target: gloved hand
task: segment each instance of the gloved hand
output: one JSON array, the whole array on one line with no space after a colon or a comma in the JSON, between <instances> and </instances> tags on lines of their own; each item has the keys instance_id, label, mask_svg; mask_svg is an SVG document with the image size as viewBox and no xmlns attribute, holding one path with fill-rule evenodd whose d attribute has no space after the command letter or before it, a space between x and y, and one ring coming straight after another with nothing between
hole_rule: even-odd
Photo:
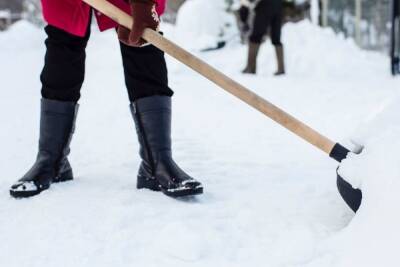
<instances>
[{"instance_id":1,"label":"gloved hand","mask_svg":"<svg viewBox=\"0 0 400 267\"><path fill-rule=\"evenodd\" d=\"M250 13L250 11L248 7L243 5L241 6L240 7L238 11L238 16L241 23L246 25L248 26L249 19Z\"/></svg>"},{"instance_id":2,"label":"gloved hand","mask_svg":"<svg viewBox=\"0 0 400 267\"><path fill-rule=\"evenodd\" d=\"M142 37L145 29L149 28L157 31L159 26L160 21L158 15L156 11L156 0L129 0L130 2L133 20L133 24L132 31L122 26L118 26L118 37L120 41L127 45L137 47L143 46L146 42Z\"/></svg>"}]
</instances>

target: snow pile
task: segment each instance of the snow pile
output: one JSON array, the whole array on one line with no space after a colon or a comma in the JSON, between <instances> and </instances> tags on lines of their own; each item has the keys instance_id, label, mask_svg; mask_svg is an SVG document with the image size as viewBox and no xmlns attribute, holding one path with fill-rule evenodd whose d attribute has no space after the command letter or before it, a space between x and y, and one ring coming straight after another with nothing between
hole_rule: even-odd
<instances>
[{"instance_id":1,"label":"snow pile","mask_svg":"<svg viewBox=\"0 0 400 267\"><path fill-rule=\"evenodd\" d=\"M345 39L342 34L337 34L330 28L321 28L314 25L307 20L296 23L289 23L284 25L283 32L283 43L287 52L286 59L290 74L312 76L316 78L339 78L359 76L376 75L376 70L377 66L387 68L388 63L383 60L388 60L377 53L367 52L360 50L352 39ZM272 49L269 58L275 58ZM360 62L364 67L360 69Z\"/></svg>"},{"instance_id":2,"label":"snow pile","mask_svg":"<svg viewBox=\"0 0 400 267\"><path fill-rule=\"evenodd\" d=\"M188 44L190 48L197 49L201 49L210 46L215 46L217 40L223 32L223 28L228 16L224 9L224 1L220 0L189 0L184 3L178 12L176 26L176 33L175 38L179 39L180 42Z\"/></svg>"},{"instance_id":3,"label":"snow pile","mask_svg":"<svg viewBox=\"0 0 400 267\"><path fill-rule=\"evenodd\" d=\"M394 103L379 114L370 122L363 125L356 139L357 143L363 143L364 149L360 155L352 155L341 164L340 173L355 188L363 190L363 200L359 211L350 225L339 238L342 252L340 266L380 266L391 267L400 266L400 259L398 251L398 246L400 238L400 158L399 154L400 150L400 97Z\"/></svg>"},{"instance_id":4,"label":"snow pile","mask_svg":"<svg viewBox=\"0 0 400 267\"><path fill-rule=\"evenodd\" d=\"M29 48L27 47L33 45L36 47L42 46L44 39L42 31L41 31L31 23L24 20L21 20L11 25L7 32L0 34L0 41L2 50L13 49L11 50L20 49L22 53L24 49ZM15 47L11 47L7 45L3 45L6 43L13 43ZM35 32L39 34L31 34Z\"/></svg>"}]
</instances>

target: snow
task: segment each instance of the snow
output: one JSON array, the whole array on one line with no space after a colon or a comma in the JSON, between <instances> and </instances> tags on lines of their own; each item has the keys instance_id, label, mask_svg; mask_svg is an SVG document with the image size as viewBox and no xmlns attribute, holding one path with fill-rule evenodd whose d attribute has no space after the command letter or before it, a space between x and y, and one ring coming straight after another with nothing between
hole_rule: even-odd
<instances>
[{"instance_id":1,"label":"snow","mask_svg":"<svg viewBox=\"0 0 400 267\"><path fill-rule=\"evenodd\" d=\"M14 267L59 266L147 266L282 266L286 267L399 266L400 261L396 256L399 217L397 213L399 173L398 164L398 110L395 105L374 124L364 123L365 119L374 116L398 96L399 80L390 77L387 56L359 50L352 42L305 22L286 25L283 34L287 54L288 76L276 78L272 76L275 66L273 49L268 42L260 51L259 66L260 72L256 77L239 73L245 62L246 47L233 43L223 50L202 54L193 49L198 56L336 141L350 146L349 136L365 146L364 153L345 162L341 168L365 191L366 197L360 211L355 217L337 193L335 182L336 163L325 155L169 57L170 83L176 93L174 97L173 138L175 158L186 171L205 184L205 195L193 199L175 200L158 193L135 190L135 176L139 164L138 145L125 91L118 45L114 31L100 34L94 30L88 49L87 70L76 131L72 144L71 160L76 176L76 181L56 185L39 196L28 200L15 200L8 196L8 187L29 168L35 157L38 137L40 86L39 76L44 56L44 32L22 22L0 35L1 51L0 130L0 167L2 174L0 181L0 266ZM166 37L191 35L184 29L163 25ZM192 48L193 41L176 38L182 46Z\"/></svg>"},{"instance_id":2,"label":"snow","mask_svg":"<svg viewBox=\"0 0 400 267\"><path fill-rule=\"evenodd\" d=\"M3 19L9 19L11 16L11 12L8 10L0 10L0 18Z\"/></svg>"},{"instance_id":3,"label":"snow","mask_svg":"<svg viewBox=\"0 0 400 267\"><path fill-rule=\"evenodd\" d=\"M223 29L227 18L225 10L224 11L225 4L223 0L215 0L211 1L207 0L188 0L182 5L177 16L175 41L177 39L190 45L190 48L205 48L211 46L215 46L216 40L223 33Z\"/></svg>"},{"instance_id":4,"label":"snow","mask_svg":"<svg viewBox=\"0 0 400 267\"><path fill-rule=\"evenodd\" d=\"M359 155L352 155L345 160L339 170L341 175L356 188L363 189L363 203L355 219L340 239L346 247L353 247L353 249L346 249L345 253L352 252L352 261L346 256L343 264L350 267L353 262L357 262L362 266L398 266L400 261L397 251L397 246L400 235L398 227L400 223L400 214L397 210L397 203L400 203L400 158L398 154L400 147L399 137L400 133L399 103L400 99L396 98L391 104L387 104L383 110L372 119L366 121L354 135L354 142L365 147ZM354 245L363 240L366 241L361 248ZM365 254L371 256L365 258Z\"/></svg>"}]
</instances>

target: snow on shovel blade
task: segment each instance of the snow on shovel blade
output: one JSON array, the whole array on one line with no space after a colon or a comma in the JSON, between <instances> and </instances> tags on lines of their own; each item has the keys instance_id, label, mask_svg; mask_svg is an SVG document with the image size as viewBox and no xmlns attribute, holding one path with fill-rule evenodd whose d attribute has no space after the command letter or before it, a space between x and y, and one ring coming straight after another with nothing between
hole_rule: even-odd
<instances>
[{"instance_id":1,"label":"snow on shovel blade","mask_svg":"<svg viewBox=\"0 0 400 267\"><path fill-rule=\"evenodd\" d=\"M362 193L360 189L355 189L340 175L337 167L337 185L339 192L346 203L354 212L357 212L361 204L362 197ZM334 159L340 163L342 160L346 159L348 155L351 151L338 143L337 143L332 150L329 156ZM357 150L357 154L361 153L362 150L358 151Z\"/></svg>"}]
</instances>

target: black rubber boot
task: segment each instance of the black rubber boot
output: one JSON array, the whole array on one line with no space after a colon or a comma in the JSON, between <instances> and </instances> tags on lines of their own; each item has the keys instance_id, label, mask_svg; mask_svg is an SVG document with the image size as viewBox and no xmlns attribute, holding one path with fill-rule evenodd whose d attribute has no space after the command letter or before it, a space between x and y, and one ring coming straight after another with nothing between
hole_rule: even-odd
<instances>
[{"instance_id":1,"label":"black rubber boot","mask_svg":"<svg viewBox=\"0 0 400 267\"><path fill-rule=\"evenodd\" d=\"M39 150L36 161L32 168L16 183L11 187L10 192L11 196L18 198L24 198L34 196L49 188L52 183L67 181L73 179L73 174L72 169L68 161L67 157L70 151L69 146L73 135L78 106L75 102L63 102L54 100L42 99L41 104L40 136L39 145Z\"/></svg>"},{"instance_id":2,"label":"black rubber boot","mask_svg":"<svg viewBox=\"0 0 400 267\"><path fill-rule=\"evenodd\" d=\"M153 96L140 99L131 104L131 110L135 123L140 145L140 154L142 161L138 174L137 189L145 188L157 191L161 191L165 194L172 197L177 197L194 195L203 193L203 188L200 182L195 180L178 167L172 158L171 143L171 98L166 96Z\"/></svg>"}]
</instances>

